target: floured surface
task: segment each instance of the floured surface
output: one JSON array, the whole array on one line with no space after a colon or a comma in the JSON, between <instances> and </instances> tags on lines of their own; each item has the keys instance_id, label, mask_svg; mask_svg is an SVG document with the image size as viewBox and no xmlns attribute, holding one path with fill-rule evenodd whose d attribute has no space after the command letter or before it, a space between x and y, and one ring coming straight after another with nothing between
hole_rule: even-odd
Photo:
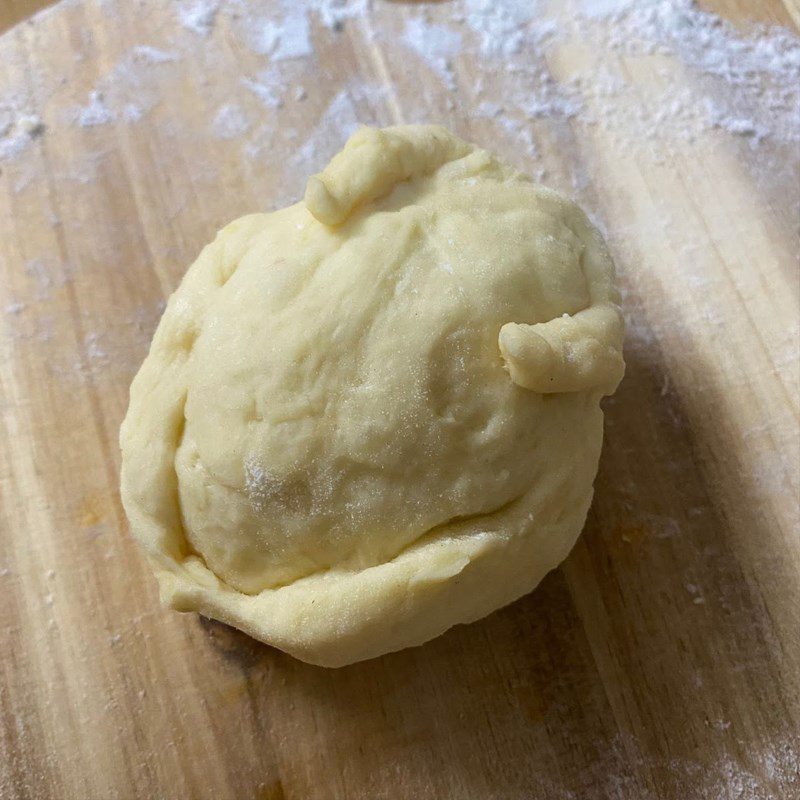
<instances>
[{"instance_id":1,"label":"floured surface","mask_svg":"<svg viewBox=\"0 0 800 800\"><path fill-rule=\"evenodd\" d=\"M167 792L198 797L467 796L766 798L796 793L798 709L798 317L796 218L798 204L797 37L784 29L759 29L737 17L733 27L681 0L544 3L237 2L66 2L0 38L0 157L1 458L0 623L10 645L1 682L0 797L147 797ZM225 629L159 609L149 571L126 534L117 498L116 432L127 402L127 389L167 297L212 231L245 212L273 209L301 197L306 176L320 169L358 123L382 124L437 120L581 202L609 237L619 268L628 327L626 380L606 406L606 443L589 524L570 559L533 594L506 610L421 648L333 673L306 667ZM779 3L753 5L764 21L790 19Z\"/></svg>"}]
</instances>

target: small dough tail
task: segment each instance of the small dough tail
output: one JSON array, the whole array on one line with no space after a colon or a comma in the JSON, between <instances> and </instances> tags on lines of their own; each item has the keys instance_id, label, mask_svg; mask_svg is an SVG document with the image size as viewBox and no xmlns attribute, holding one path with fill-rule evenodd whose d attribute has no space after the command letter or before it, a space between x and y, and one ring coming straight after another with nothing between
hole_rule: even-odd
<instances>
[{"instance_id":1,"label":"small dough tail","mask_svg":"<svg viewBox=\"0 0 800 800\"><path fill-rule=\"evenodd\" d=\"M443 127L435 125L415 126L393 126L382 130L365 127L358 130L348 141L344 149L332 159L322 172L308 179L304 200L306 207L317 220L331 226L342 224L357 206L379 198L389 193L396 184L411 178L432 173L445 163L472 153L472 146L454 136Z\"/></svg>"},{"instance_id":2,"label":"small dough tail","mask_svg":"<svg viewBox=\"0 0 800 800\"><path fill-rule=\"evenodd\" d=\"M535 324L508 323L501 328L499 336L499 347L513 381L521 387L540 393L554 393L599 390L605 395L613 394L624 373L624 362L622 356L623 325L619 309L611 303L602 303L578 312Z\"/></svg>"}]
</instances>

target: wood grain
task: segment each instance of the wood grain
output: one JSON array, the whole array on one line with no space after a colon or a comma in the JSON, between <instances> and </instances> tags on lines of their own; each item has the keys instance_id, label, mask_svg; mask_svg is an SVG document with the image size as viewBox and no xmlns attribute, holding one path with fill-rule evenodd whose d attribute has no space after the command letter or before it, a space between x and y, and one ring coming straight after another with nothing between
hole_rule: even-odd
<instances>
[{"instance_id":1,"label":"wood grain","mask_svg":"<svg viewBox=\"0 0 800 800\"><path fill-rule=\"evenodd\" d=\"M4 0L0 5L0 32L1 32L24 20L40 10L52 4L54 0Z\"/></svg>"},{"instance_id":2,"label":"wood grain","mask_svg":"<svg viewBox=\"0 0 800 800\"><path fill-rule=\"evenodd\" d=\"M339 34L317 25L311 32L320 65L287 66L307 96L266 109L239 84L264 68L264 57L243 46L233 22L221 15L208 41L176 29L173 5L87 2L68 4L0 38L0 91L23 92L47 128L18 155L0 164L0 407L0 624L4 644L0 667L0 796L4 800L150 798L509 798L768 798L800 794L800 602L797 221L798 183L793 154L777 143L755 147L719 132L706 132L691 144L655 137L656 158L620 147L605 127L535 122L536 161L473 110L465 89L452 109L426 67L353 22ZM386 124L423 115L439 119L580 199L607 232L617 260L629 324L626 379L606 405L606 442L586 530L569 559L530 595L478 623L455 629L423 647L334 671L304 665L223 625L160 609L150 572L129 534L119 501L117 431L126 407L128 386L144 354L164 300L214 229L242 213L283 204L300 194L308 164L294 160L310 131L318 161L342 144L329 102L340 96L363 122ZM780 3L713 2L740 25L751 19L787 21ZM659 80L695 81L686 71L667 79L651 63L622 63L642 104ZM214 132L214 118L232 97L251 120L246 141ZM181 51L181 61L126 73L134 43ZM99 86L117 119L85 128L74 120ZM483 79L501 97L504 77L459 60L455 73L462 88ZM573 48L548 68L561 81L587 56ZM383 4L377 23L395 31L409 9ZM122 84L145 112L139 121L124 120ZM361 85L381 86L382 93L358 93Z\"/></svg>"},{"instance_id":3,"label":"wood grain","mask_svg":"<svg viewBox=\"0 0 800 800\"><path fill-rule=\"evenodd\" d=\"M798 11L797 0L768 0L768 2L752 2L752 0L703 0L698 5L702 8L721 15L726 19L738 25L756 22L783 25L789 27L796 27L800 18Z\"/></svg>"}]
</instances>

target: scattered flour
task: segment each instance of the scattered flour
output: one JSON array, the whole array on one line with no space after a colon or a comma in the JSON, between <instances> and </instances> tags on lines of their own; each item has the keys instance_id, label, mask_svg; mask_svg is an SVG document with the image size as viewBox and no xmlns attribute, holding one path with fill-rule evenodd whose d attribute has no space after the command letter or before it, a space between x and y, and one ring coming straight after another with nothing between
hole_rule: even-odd
<instances>
[{"instance_id":1,"label":"scattered flour","mask_svg":"<svg viewBox=\"0 0 800 800\"><path fill-rule=\"evenodd\" d=\"M390 77L402 73L408 51L439 77L443 91L421 90L426 101L407 108L384 108L391 120L421 121L457 111L462 101L525 155L532 166L545 125L557 136L566 135L565 123L576 129L599 126L608 131L613 146L662 161L671 146L719 131L758 148L766 142L794 145L800 138L800 38L781 27L751 26L742 32L689 0L573 0L558 5L540 0L453 0L447 3L396 4L357 0L279 0L272 2L233 0L184 0L175 5L175 27L163 41L136 45L93 89L86 104L74 110L72 120L86 129L117 121L138 124L161 99L164 80L179 79L178 63L197 54L197 36L210 38L202 53L210 76L220 47L210 36L220 19L265 65L232 87L208 78L206 84L221 108L210 121L209 134L222 139L244 138L244 150L260 153L266 141L304 139L301 130L272 135L264 126L286 126L286 118L273 114L263 121L252 116L251 94L272 113L281 110L294 91L308 96L298 85L312 80L317 67L314 37L320 26L335 38L349 21L358 23L352 35L380 41ZM0 105L0 159L18 155L44 128L34 110L24 115ZM305 157L314 140L342 130L330 114L320 117L321 132L305 136ZM584 52L586 59L560 58L565 50ZM645 72L651 77L639 87L631 76ZM345 107L340 95L334 95L333 109ZM119 0L106 0L108 14ZM358 112L354 122L370 122Z\"/></svg>"},{"instance_id":2,"label":"scattered flour","mask_svg":"<svg viewBox=\"0 0 800 800\"><path fill-rule=\"evenodd\" d=\"M139 122L159 101L162 95L161 79L166 74L175 76L174 66L184 57L177 50L165 50L149 45L136 45L106 74L99 80L90 95L88 104L77 109L72 116L73 120L82 127L94 127L114 122L120 118L129 123Z\"/></svg>"},{"instance_id":3,"label":"scattered flour","mask_svg":"<svg viewBox=\"0 0 800 800\"><path fill-rule=\"evenodd\" d=\"M755 145L768 138L786 142L800 141L800 37L781 27L753 26L744 34L715 14L701 10L693 0L647 0L605 3L606 11L589 0L580 0L576 5L576 30L578 38L602 53L610 50L627 59L658 59L666 64L675 63L698 78L692 90L673 88L668 67L664 66L662 88L648 84L650 94L638 118L624 110L620 121L613 118L627 104L614 102L634 88L624 85L619 92L605 91L606 102L599 104L600 121L607 126L628 124L633 135L682 137L692 139L705 129L720 128L733 135L751 138ZM598 99L590 74L581 76L581 88Z\"/></svg>"},{"instance_id":4,"label":"scattered flour","mask_svg":"<svg viewBox=\"0 0 800 800\"><path fill-rule=\"evenodd\" d=\"M481 52L484 56L508 58L521 52L529 35L528 26L530 22L541 15L540 3L536 0L508 0L501 2L494 0L465 0L461 16L479 39Z\"/></svg>"},{"instance_id":5,"label":"scattered flour","mask_svg":"<svg viewBox=\"0 0 800 800\"><path fill-rule=\"evenodd\" d=\"M34 288L32 293L32 297L37 300L48 299L51 291L54 286L54 280L47 265L43 259L39 258L35 258L30 260L25 264L24 271L32 280Z\"/></svg>"},{"instance_id":6,"label":"scattered flour","mask_svg":"<svg viewBox=\"0 0 800 800\"><path fill-rule=\"evenodd\" d=\"M122 112L122 116L125 121L133 123L140 121L145 114L144 108L134 103L126 103L123 107Z\"/></svg>"},{"instance_id":7,"label":"scattered flour","mask_svg":"<svg viewBox=\"0 0 800 800\"><path fill-rule=\"evenodd\" d=\"M699 800L775 800L779 797L794 797L796 793L784 793L791 788L800 789L800 741L795 734L777 734L771 742L755 743L742 754L740 746L729 751L731 734L736 735L729 721L718 720L708 724L720 741L714 752L708 752L703 761L685 757L666 758L660 755L642 753L639 744L631 740L624 746L627 736L620 735L614 739L608 752L600 753L605 762L602 773L602 796L651 800L667 796ZM659 792L655 794L628 785L631 776L641 771L659 775ZM697 687L702 688L704 684L698 675ZM715 744L712 739L705 747Z\"/></svg>"},{"instance_id":8,"label":"scattered flour","mask_svg":"<svg viewBox=\"0 0 800 800\"><path fill-rule=\"evenodd\" d=\"M316 13L321 23L327 28L334 31L339 31L348 20L362 18L368 14L373 6L371 0L309 0L306 5Z\"/></svg>"},{"instance_id":9,"label":"scattered flour","mask_svg":"<svg viewBox=\"0 0 800 800\"><path fill-rule=\"evenodd\" d=\"M217 0L191 0L179 4L177 11L180 25L193 33L203 37L209 36L214 28L220 4Z\"/></svg>"},{"instance_id":10,"label":"scattered flour","mask_svg":"<svg viewBox=\"0 0 800 800\"><path fill-rule=\"evenodd\" d=\"M176 53L163 50L153 47L145 45L141 45L133 48L133 58L142 63L151 65L169 63L180 60Z\"/></svg>"},{"instance_id":11,"label":"scattered flour","mask_svg":"<svg viewBox=\"0 0 800 800\"><path fill-rule=\"evenodd\" d=\"M462 51L462 37L460 32L441 25L429 23L424 16L408 18L402 40L421 57L429 61L433 67L445 80L448 89L454 89L456 84L451 60Z\"/></svg>"},{"instance_id":12,"label":"scattered flour","mask_svg":"<svg viewBox=\"0 0 800 800\"><path fill-rule=\"evenodd\" d=\"M84 348L86 356L89 360L96 362L102 362L107 361L109 357L107 352L101 344L101 335L95 331L86 335L84 341Z\"/></svg>"},{"instance_id":13,"label":"scattered flour","mask_svg":"<svg viewBox=\"0 0 800 800\"><path fill-rule=\"evenodd\" d=\"M257 53L269 55L273 61L301 58L311 55L313 51L310 36L309 14L303 4L285 0L282 4L283 11L280 18L268 17L248 21L249 37L253 48Z\"/></svg>"},{"instance_id":14,"label":"scattered flour","mask_svg":"<svg viewBox=\"0 0 800 800\"><path fill-rule=\"evenodd\" d=\"M284 102L278 91L280 87L274 80L269 80L272 76L267 74L265 81L263 76L259 76L260 80L256 80L249 78L243 78L240 83L251 92L268 108L277 109L283 106Z\"/></svg>"},{"instance_id":15,"label":"scattered flour","mask_svg":"<svg viewBox=\"0 0 800 800\"><path fill-rule=\"evenodd\" d=\"M7 104L0 104L0 161L13 157L22 152L31 142L44 133L45 129L44 124L38 115L18 110L12 103Z\"/></svg>"},{"instance_id":16,"label":"scattered flour","mask_svg":"<svg viewBox=\"0 0 800 800\"><path fill-rule=\"evenodd\" d=\"M250 123L246 115L240 106L232 103L228 103L219 108L214 118L212 128L216 137L223 139L234 139L239 137L246 133L250 127Z\"/></svg>"},{"instance_id":17,"label":"scattered flour","mask_svg":"<svg viewBox=\"0 0 800 800\"><path fill-rule=\"evenodd\" d=\"M76 114L76 119L79 125L83 128L104 125L114 121L115 115L106 104L103 95L100 91L96 90L90 93L89 103L86 105L77 109Z\"/></svg>"}]
</instances>

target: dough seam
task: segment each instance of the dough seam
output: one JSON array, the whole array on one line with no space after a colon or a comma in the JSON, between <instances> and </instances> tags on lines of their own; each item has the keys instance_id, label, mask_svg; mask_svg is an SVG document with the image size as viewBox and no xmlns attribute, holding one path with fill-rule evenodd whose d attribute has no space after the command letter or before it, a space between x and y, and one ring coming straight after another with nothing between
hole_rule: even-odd
<instances>
[{"instance_id":1,"label":"dough seam","mask_svg":"<svg viewBox=\"0 0 800 800\"><path fill-rule=\"evenodd\" d=\"M210 567L203 555L194 549L187 535L183 519L183 509L179 491L176 490L176 505L179 520L182 558L181 565L189 557L197 559L224 588L232 592L248 597L256 597L265 591L277 591L290 587L297 582L329 572L338 565L323 566L298 576L289 581L263 587L259 591L249 592L238 589L227 582ZM397 552L383 560L353 568L348 568L343 563L340 570L353 574L391 563L432 534L439 528L455 525L472 523L481 518L502 514L527 495L527 489L496 507L475 514L459 515L446 519L423 531L412 540L404 544ZM450 532L431 537L427 544L432 544L449 539L458 540L459 536ZM173 458L173 470L177 480L177 471ZM183 436L182 429L176 454ZM236 491L242 491L237 487L228 487Z\"/></svg>"}]
</instances>

